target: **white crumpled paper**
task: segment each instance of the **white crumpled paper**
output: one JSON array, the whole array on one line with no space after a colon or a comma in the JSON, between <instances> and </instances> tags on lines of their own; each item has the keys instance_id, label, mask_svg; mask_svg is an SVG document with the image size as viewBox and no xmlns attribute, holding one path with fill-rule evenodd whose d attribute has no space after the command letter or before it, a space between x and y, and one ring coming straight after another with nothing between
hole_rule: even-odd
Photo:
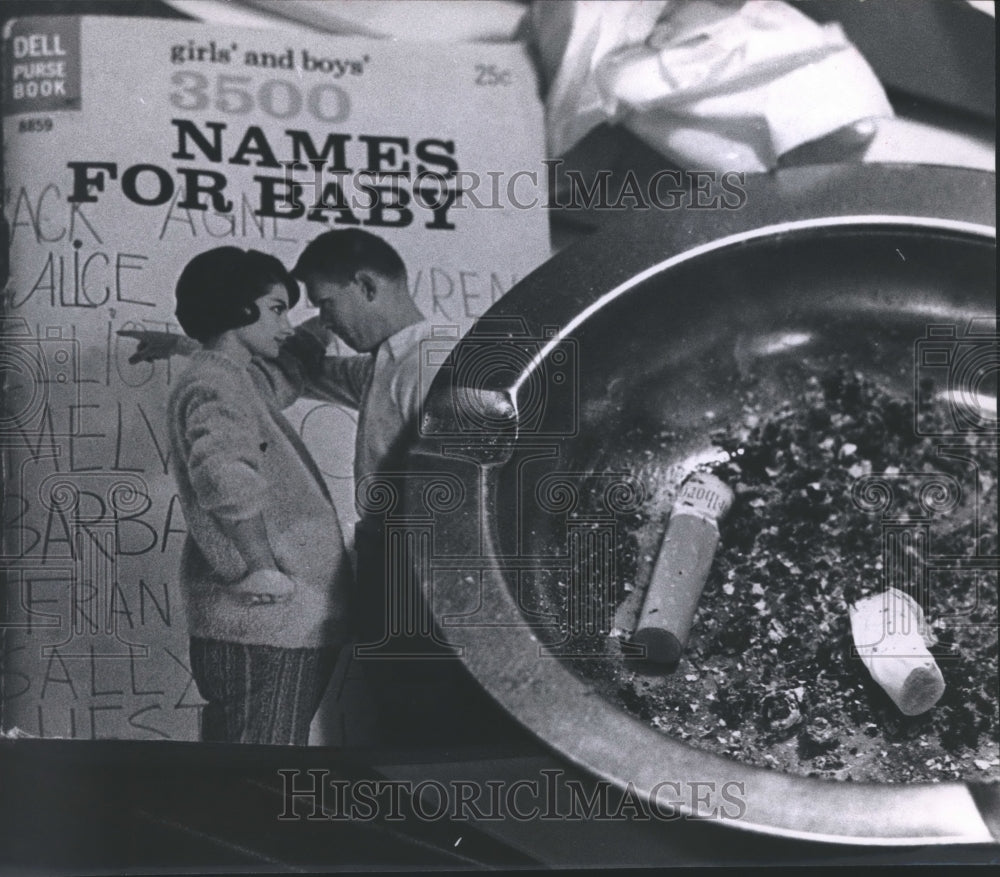
<instances>
[{"instance_id":1,"label":"white crumpled paper","mask_svg":"<svg viewBox=\"0 0 1000 877\"><path fill-rule=\"evenodd\" d=\"M547 97L547 131L550 155L561 156L602 121L625 126L679 166L687 169L762 171L773 169L781 155L865 119L893 116L891 106L874 72L836 24L818 24L782 1L636 0L629 2L578 0L570 5L536 2L532 10L540 51L555 73ZM568 26L570 32L560 59L553 59L554 34Z\"/></svg>"}]
</instances>

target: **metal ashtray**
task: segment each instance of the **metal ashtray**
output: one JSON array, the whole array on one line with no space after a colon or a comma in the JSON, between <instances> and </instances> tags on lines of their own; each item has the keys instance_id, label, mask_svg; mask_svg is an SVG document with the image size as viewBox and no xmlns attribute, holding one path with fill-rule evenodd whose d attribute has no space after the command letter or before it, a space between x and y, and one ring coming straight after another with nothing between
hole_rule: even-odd
<instances>
[{"instance_id":1,"label":"metal ashtray","mask_svg":"<svg viewBox=\"0 0 1000 877\"><path fill-rule=\"evenodd\" d=\"M979 365L954 379L977 382L970 392L996 394L995 177L989 173L924 166L839 166L801 170L748 180L743 209L638 213L552 259L496 304L461 342L431 388L420 439L410 451L404 507L406 519L428 521L419 573L439 633L458 650L469 672L507 711L560 754L604 780L655 797L666 781L692 779L717 785L738 783L746 804L735 814L691 800L670 805L692 815L727 819L733 826L777 835L859 844L987 843L1000 840L1000 787L971 780L928 783L856 783L817 779L751 766L671 739L600 696L571 666L581 644L573 630L595 630L587 605L557 607L547 585L555 575L586 585L613 547L612 522L683 474L706 448L705 411L721 422L738 414L740 373L752 367L759 400L776 406L794 385L826 363L850 362L888 387L912 393L916 352L931 327L952 326L957 340L972 332L981 343ZM621 440L625 432L648 420L660 424L669 411L669 439L660 451Z\"/></svg>"}]
</instances>

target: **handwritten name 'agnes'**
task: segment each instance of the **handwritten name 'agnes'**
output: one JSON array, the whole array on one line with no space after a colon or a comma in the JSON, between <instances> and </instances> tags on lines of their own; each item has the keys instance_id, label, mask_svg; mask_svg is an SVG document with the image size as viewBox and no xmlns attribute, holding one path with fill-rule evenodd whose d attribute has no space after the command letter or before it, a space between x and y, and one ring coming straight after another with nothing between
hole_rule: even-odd
<instances>
[{"instance_id":1,"label":"handwritten name 'agnes'","mask_svg":"<svg viewBox=\"0 0 1000 877\"><path fill-rule=\"evenodd\" d=\"M455 182L458 171L454 141L434 138L414 140L404 137L328 133L319 147L308 131L291 129L284 131L286 160L281 160L264 131L258 126L248 126L232 150L227 149L227 124L220 122L205 122L202 128L189 120L172 119L178 143L170 158L183 161L206 159L212 163L283 170L283 175L253 175L258 191L256 217L294 219L304 216L311 221L344 225L403 227L412 224L421 212L427 229L454 229L449 214L460 193ZM173 172L157 164L141 163L120 169L116 162L82 161L66 163L74 178L69 203L95 203L113 180L117 182L124 197L137 205L156 207L171 202L178 187L184 192L178 207L227 214L233 210L233 200L227 195L228 177L218 170L178 166Z\"/></svg>"}]
</instances>

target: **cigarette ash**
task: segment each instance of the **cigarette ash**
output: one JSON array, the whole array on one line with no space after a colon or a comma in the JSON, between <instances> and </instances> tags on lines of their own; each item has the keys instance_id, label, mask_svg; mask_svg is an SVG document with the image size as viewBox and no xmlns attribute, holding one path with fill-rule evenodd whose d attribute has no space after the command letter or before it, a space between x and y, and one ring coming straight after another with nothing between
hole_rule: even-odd
<instances>
[{"instance_id":1,"label":"cigarette ash","mask_svg":"<svg viewBox=\"0 0 1000 877\"><path fill-rule=\"evenodd\" d=\"M884 587L882 518L855 503L851 490L859 478L871 473L895 476L893 516L904 518L928 514L920 502L920 478L939 472L958 480L961 499L951 510L934 514L930 523L931 552L936 556L997 556L997 436L974 432L948 436L951 455L939 454L940 436L951 422L947 402L935 402L934 387L924 384L917 430L912 402L885 391L859 373L840 370L810 380L798 396L773 413L759 411L748 397L742 421L712 436L731 459L714 470L735 488L736 501L721 529L721 542L694 623L685 656L669 675L658 675L622 655L628 630L604 638L607 659L573 664L604 695L671 736L748 763L801 774L855 781L894 782L959 779L998 780L997 571L953 568L932 578L924 607L938 643L931 648L947 683L943 698L928 713L904 717L853 654L847 605ZM649 544L648 528L663 529L662 515L652 510L620 542L619 577L635 583L641 564L635 544Z\"/></svg>"}]
</instances>

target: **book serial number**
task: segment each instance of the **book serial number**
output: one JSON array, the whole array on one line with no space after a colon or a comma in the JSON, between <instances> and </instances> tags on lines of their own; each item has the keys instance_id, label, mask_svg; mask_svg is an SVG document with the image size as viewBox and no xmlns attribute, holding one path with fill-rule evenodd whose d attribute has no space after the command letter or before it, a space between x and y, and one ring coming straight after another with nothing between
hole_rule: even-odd
<instances>
[{"instance_id":1,"label":"book serial number","mask_svg":"<svg viewBox=\"0 0 1000 877\"><path fill-rule=\"evenodd\" d=\"M31 133L52 131L53 127L53 120L49 117L44 117L40 118L32 118L20 119L18 129L20 133Z\"/></svg>"}]
</instances>

